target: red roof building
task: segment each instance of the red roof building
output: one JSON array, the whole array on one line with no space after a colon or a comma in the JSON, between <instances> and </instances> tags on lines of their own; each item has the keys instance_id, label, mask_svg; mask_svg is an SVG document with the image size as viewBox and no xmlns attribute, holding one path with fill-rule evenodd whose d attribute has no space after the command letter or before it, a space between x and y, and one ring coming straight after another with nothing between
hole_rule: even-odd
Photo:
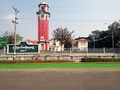
<instances>
[{"instance_id":1,"label":"red roof building","mask_svg":"<svg viewBox=\"0 0 120 90\"><path fill-rule=\"evenodd\" d=\"M76 50L83 51L87 52L88 50L88 40L83 38L82 38L78 40L73 40L72 43L72 50Z\"/></svg>"},{"instance_id":2,"label":"red roof building","mask_svg":"<svg viewBox=\"0 0 120 90\"><path fill-rule=\"evenodd\" d=\"M38 44L38 41L34 40L26 39L28 40L24 40L30 44Z\"/></svg>"}]
</instances>

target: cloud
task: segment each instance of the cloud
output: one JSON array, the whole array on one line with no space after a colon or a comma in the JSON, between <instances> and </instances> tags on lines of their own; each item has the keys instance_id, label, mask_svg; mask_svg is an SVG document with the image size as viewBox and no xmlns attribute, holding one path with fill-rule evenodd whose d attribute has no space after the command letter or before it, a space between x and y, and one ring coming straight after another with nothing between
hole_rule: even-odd
<instances>
[{"instance_id":1,"label":"cloud","mask_svg":"<svg viewBox=\"0 0 120 90\"><path fill-rule=\"evenodd\" d=\"M5 15L4 19L9 20L14 20L15 16L14 14L10 14L6 16Z\"/></svg>"}]
</instances>

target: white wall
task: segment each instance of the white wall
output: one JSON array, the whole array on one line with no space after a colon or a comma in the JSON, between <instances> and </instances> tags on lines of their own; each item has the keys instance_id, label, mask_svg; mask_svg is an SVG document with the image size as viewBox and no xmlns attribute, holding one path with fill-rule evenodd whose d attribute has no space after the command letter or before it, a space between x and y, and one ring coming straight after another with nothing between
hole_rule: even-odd
<instances>
[{"instance_id":1,"label":"white wall","mask_svg":"<svg viewBox=\"0 0 120 90\"><path fill-rule=\"evenodd\" d=\"M78 42L78 49L80 49L80 51L87 51L88 47L88 42L81 41L83 42Z\"/></svg>"},{"instance_id":2,"label":"white wall","mask_svg":"<svg viewBox=\"0 0 120 90\"><path fill-rule=\"evenodd\" d=\"M49 47L50 51L61 51L61 46L60 41L54 40L50 40L49 45ZM64 45L62 45L62 52L64 49ZM55 49L56 50L54 50L54 49Z\"/></svg>"},{"instance_id":3,"label":"white wall","mask_svg":"<svg viewBox=\"0 0 120 90\"><path fill-rule=\"evenodd\" d=\"M72 50L73 50L86 51L88 50L88 42L84 41L78 41L78 44L76 45L72 45Z\"/></svg>"}]
</instances>

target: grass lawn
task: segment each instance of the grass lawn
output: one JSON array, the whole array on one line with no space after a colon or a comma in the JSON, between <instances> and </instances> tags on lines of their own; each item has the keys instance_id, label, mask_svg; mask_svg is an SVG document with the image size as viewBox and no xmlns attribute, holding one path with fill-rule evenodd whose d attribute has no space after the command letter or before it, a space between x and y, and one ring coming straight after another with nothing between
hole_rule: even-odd
<instances>
[{"instance_id":1,"label":"grass lawn","mask_svg":"<svg viewBox=\"0 0 120 90\"><path fill-rule=\"evenodd\" d=\"M47 63L43 64L0 64L0 69L26 69L41 68L120 68L120 63L58 63L60 64L54 63L45 64Z\"/></svg>"}]
</instances>

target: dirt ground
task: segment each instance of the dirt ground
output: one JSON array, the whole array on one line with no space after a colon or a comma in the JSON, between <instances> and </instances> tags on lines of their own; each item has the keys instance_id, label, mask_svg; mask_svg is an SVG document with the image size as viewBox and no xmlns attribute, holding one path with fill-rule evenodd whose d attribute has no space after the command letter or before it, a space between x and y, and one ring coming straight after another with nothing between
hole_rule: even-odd
<instances>
[{"instance_id":1,"label":"dirt ground","mask_svg":"<svg viewBox=\"0 0 120 90\"><path fill-rule=\"evenodd\" d=\"M0 69L0 90L120 90L120 69Z\"/></svg>"}]
</instances>

